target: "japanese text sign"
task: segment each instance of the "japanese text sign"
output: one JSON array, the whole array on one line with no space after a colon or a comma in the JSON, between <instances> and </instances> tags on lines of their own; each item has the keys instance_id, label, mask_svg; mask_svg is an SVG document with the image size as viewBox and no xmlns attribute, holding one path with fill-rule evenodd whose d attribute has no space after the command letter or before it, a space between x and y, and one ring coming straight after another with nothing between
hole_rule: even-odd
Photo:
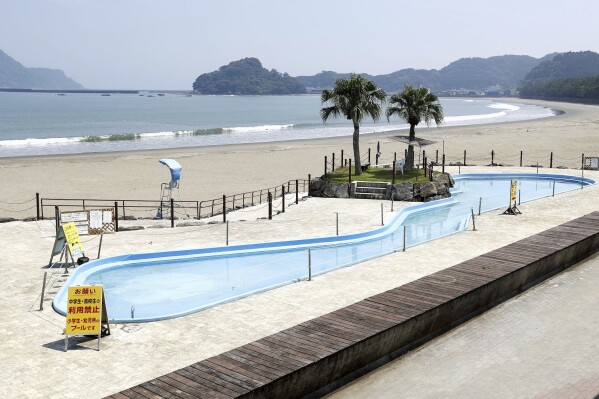
<instances>
[{"instance_id":1,"label":"japanese text sign","mask_svg":"<svg viewBox=\"0 0 599 399\"><path fill-rule=\"evenodd\" d=\"M68 288L68 298L66 320L66 335L95 335L100 334L101 330L103 290L103 286L74 286Z\"/></svg>"}]
</instances>

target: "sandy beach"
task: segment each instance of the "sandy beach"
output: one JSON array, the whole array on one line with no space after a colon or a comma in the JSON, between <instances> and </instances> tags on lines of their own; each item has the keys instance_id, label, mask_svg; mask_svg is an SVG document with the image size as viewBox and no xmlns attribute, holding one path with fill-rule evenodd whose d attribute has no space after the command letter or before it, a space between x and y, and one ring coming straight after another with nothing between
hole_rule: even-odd
<instances>
[{"instance_id":1,"label":"sandy beach","mask_svg":"<svg viewBox=\"0 0 599 399\"><path fill-rule=\"evenodd\" d=\"M158 163L159 158L172 158L178 160L183 168L180 190L181 200L203 200L275 186L294 179L307 179L308 175L319 176L324 173L324 156L328 155L330 161L334 152L338 163L343 149L346 155L352 154L351 136L343 137L268 143L127 152L38 157L0 158L0 180L3 186L0 196L0 216L23 218L35 215L35 209L23 210L31 206L10 204L32 199L38 191L43 198L78 198L159 200L160 184L171 180L167 168ZM446 163L462 161L466 149L468 165L487 165L491 163L491 151L495 152L494 163L519 166L521 150L523 154L523 165L549 166L550 153L553 152L553 166L580 168L582 152L588 156L599 155L599 149L595 147L599 123L599 106L512 99L500 101L533 103L565 113L553 117L529 121L475 126L428 128L424 125L417 128L417 136L438 142L423 148L429 158L446 151ZM381 142L382 162L392 161L394 151L401 157L407 146L390 138L395 135L407 135L406 131L361 135L361 153L366 154L370 146L374 158L377 141Z\"/></svg>"},{"instance_id":2,"label":"sandy beach","mask_svg":"<svg viewBox=\"0 0 599 399\"><path fill-rule=\"evenodd\" d=\"M112 335L102 340L102 350L95 351L95 342L74 339L68 352L63 352L65 319L51 309L51 299L68 276L60 270L46 268L54 239L52 220L2 223L0 233L6 240L0 251L4 268L0 281L0 398L100 398L127 388L329 312L597 210L599 186L595 186L522 204L520 217L507 217L493 211L477 217L477 231L468 231L318 276L310 282L303 281L213 307L181 318L141 324L119 324L111 326ZM205 199L278 185L291 179L322 175L324 155L351 150L351 137L342 138L234 146L71 156L0 159L2 215L18 218L35 216L35 209L14 212L29 205L6 204L32 199L38 191L42 197L89 197L113 199L158 199L160 183L170 180L167 169L157 162L162 156L178 159L183 167L181 199ZM465 149L472 164L489 165L491 149L498 154L494 162L518 166L521 149L528 165L544 159L547 167L551 150L554 154L554 166L571 166L570 170L551 170L556 173L580 174L580 154L599 155L596 137L599 120L599 107L564 103L534 102L544 106L565 111L563 115L536 121L452 128L417 129L420 136L439 142L425 150L432 154L444 144L448 161L459 161ZM231 212L231 244L334 235L336 211L341 213L342 234L380 227L380 205L379 201L308 198L269 221L261 219L264 209ZM523 370L512 374L512 366L493 359L483 382L496 380L495 375L510 375L510 384L503 384L513 396L542 396L547 392L599 376L597 361L575 366L560 381L550 376L559 371L564 358L545 359L522 352L517 359ZM137 252L181 249L224 245L225 227L220 223L160 230L149 229L105 235L101 257ZM565 312L578 312L569 322L579 340L572 343L570 332L552 333L551 345L561 345L563 356L593 358L599 356L596 340L596 297L584 312L568 307ZM403 152L405 147L384 134L362 136L363 151L381 141L384 160L392 157L393 151ZM447 386L443 378L454 380L451 367L434 369L435 361L423 360L420 364L431 366L415 377L440 376L439 388ZM532 168L469 166L461 173L532 172ZM598 257L571 268L589 271L580 281L597 286ZM527 368L536 369L540 358L548 375L529 385ZM469 381L443 396L466 397L473 392ZM39 311L41 281L46 270L50 277L43 310ZM84 236L85 245L95 259L98 237ZM516 332L521 327L517 317L501 323ZM483 348L494 344L492 333L489 342L474 334L474 340ZM385 204L385 219L407 204L395 204L394 212ZM461 366L466 370L477 368L479 357ZM468 323L478 332L484 320L475 319ZM585 176L599 180L599 171L585 171ZM546 328L530 317L533 330ZM126 224L151 224L150 220L122 222ZM486 397L502 397L503 391L494 391ZM450 173L458 173L458 167L448 167ZM555 347L539 350L553 353Z\"/></svg>"}]
</instances>

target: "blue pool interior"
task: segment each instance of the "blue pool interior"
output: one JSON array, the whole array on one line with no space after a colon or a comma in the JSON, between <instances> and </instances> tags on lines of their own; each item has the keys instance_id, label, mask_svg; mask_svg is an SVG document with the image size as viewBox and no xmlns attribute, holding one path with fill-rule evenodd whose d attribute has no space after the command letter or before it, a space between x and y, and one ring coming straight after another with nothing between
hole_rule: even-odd
<instances>
[{"instance_id":1,"label":"blue pool interior","mask_svg":"<svg viewBox=\"0 0 599 399\"><path fill-rule=\"evenodd\" d=\"M386 226L370 231L348 235L223 247L124 255L93 261L77 268L57 294L53 302L54 309L64 315L67 309L67 286L99 284L104 286L109 318L119 322L143 322L172 318L195 312L211 306L279 286L307 279L309 262L313 276L403 249L405 227L406 248L465 230L469 226L472 209L477 213L480 204L482 212L508 207L510 180L517 180L521 203L596 184L592 179L564 175L536 174L465 174L456 176L451 198L409 206L400 210Z\"/></svg>"}]
</instances>

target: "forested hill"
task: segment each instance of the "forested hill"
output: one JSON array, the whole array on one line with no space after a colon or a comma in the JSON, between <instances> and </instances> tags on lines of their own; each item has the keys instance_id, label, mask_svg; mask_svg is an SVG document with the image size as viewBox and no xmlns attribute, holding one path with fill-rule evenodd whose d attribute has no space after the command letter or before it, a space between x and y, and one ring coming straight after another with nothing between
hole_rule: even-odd
<instances>
[{"instance_id":1,"label":"forested hill","mask_svg":"<svg viewBox=\"0 0 599 399\"><path fill-rule=\"evenodd\" d=\"M62 70L43 68L27 68L0 50L0 88L15 89L34 89L57 90L72 90L83 89L82 85L67 77Z\"/></svg>"},{"instance_id":2,"label":"forested hill","mask_svg":"<svg viewBox=\"0 0 599 399\"><path fill-rule=\"evenodd\" d=\"M532 69L523 79L529 83L537 83L556 79L589 77L599 75L599 54L589 51L582 52L570 52L557 55L551 59L543 62Z\"/></svg>"},{"instance_id":3,"label":"forested hill","mask_svg":"<svg viewBox=\"0 0 599 399\"><path fill-rule=\"evenodd\" d=\"M232 62L216 71L200 75L193 84L194 91L203 94L232 94L255 95L271 95L302 94L306 92L305 86L286 73L281 73L274 69L270 71L262 67L261 62L255 58L246 58L241 60Z\"/></svg>"},{"instance_id":4,"label":"forested hill","mask_svg":"<svg viewBox=\"0 0 599 399\"><path fill-rule=\"evenodd\" d=\"M498 85L505 88L516 87L530 70L547 59L551 58L556 54L551 54L542 58L538 58L522 55L506 55L487 58L463 58L453 62L439 70L411 69L413 68L404 69L388 74L372 76L367 74L363 75L376 83L388 92L394 92L403 89L406 84L428 87L434 91L462 89L477 90L484 90L491 86ZM307 87L322 89L332 87L336 78L349 77L350 73L338 73L330 71L324 71L312 76L299 76L295 78Z\"/></svg>"}]
</instances>

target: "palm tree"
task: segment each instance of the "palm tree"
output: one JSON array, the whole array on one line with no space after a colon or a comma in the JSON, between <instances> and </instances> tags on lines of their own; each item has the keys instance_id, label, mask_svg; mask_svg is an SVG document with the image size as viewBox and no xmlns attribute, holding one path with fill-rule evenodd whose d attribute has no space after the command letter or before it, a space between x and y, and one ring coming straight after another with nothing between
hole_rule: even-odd
<instances>
[{"instance_id":1,"label":"palm tree","mask_svg":"<svg viewBox=\"0 0 599 399\"><path fill-rule=\"evenodd\" d=\"M417 88L407 85L402 92L392 95L390 99L390 105L385 112L388 120L395 114L406 121L410 125L409 140L411 142L415 140L415 128L423 119L428 127L433 120L438 125L443 122L443 109L436 95L432 93L426 88ZM407 158L405 164L406 169L412 169L414 165L414 146L409 143Z\"/></svg>"},{"instance_id":2,"label":"palm tree","mask_svg":"<svg viewBox=\"0 0 599 399\"><path fill-rule=\"evenodd\" d=\"M335 88L328 90L324 90L321 95L321 103L331 104L321 109L320 114L324 123L332 116L336 117L342 115L353 122L354 131L353 134L353 145L355 169L355 175L362 174L359 144L359 135L360 125L364 117L371 117L375 122L379 120L382 106L386 99L386 93L374 83L368 80L361 75L352 74L350 79L340 78L335 81Z\"/></svg>"}]
</instances>

